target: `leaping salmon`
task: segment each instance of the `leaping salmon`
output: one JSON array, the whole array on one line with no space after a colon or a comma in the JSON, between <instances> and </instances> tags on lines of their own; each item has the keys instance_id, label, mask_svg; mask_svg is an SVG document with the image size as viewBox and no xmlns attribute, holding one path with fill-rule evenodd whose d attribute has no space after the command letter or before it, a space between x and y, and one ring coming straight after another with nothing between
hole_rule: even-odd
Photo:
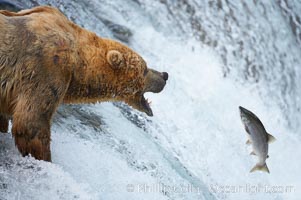
<instances>
[{"instance_id":1,"label":"leaping salmon","mask_svg":"<svg viewBox=\"0 0 301 200\"><path fill-rule=\"evenodd\" d=\"M262 123L256 115L250 111L240 106L239 105L240 114L242 122L244 125L245 129L248 134L249 138L246 143L252 145L253 149L253 150L250 155L254 155L258 156L258 163L252 168L250 172L253 172L258 170L270 173L266 163L266 159L269 157L268 154L268 144L276 140L273 136L266 131L263 124Z\"/></svg>"}]
</instances>

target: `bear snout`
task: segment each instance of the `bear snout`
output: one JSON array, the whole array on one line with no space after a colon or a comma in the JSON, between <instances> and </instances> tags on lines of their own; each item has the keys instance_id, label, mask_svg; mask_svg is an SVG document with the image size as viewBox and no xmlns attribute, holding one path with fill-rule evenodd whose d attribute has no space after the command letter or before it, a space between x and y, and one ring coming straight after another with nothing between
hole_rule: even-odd
<instances>
[{"instance_id":1,"label":"bear snout","mask_svg":"<svg viewBox=\"0 0 301 200\"><path fill-rule=\"evenodd\" d=\"M146 84L144 90L144 92L150 92L157 93L161 92L164 88L166 84L166 80L167 81L169 76L167 72L159 72L155 70L151 69L150 69L146 77Z\"/></svg>"},{"instance_id":2,"label":"bear snout","mask_svg":"<svg viewBox=\"0 0 301 200\"><path fill-rule=\"evenodd\" d=\"M165 81L167 81L169 76L167 72L162 72L162 76Z\"/></svg>"}]
</instances>

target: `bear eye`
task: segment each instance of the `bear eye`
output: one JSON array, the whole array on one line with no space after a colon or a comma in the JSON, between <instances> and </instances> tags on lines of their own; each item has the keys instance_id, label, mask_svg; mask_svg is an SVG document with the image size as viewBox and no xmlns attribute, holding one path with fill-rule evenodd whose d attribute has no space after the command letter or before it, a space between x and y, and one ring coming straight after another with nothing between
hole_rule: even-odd
<instances>
[{"instance_id":1,"label":"bear eye","mask_svg":"<svg viewBox=\"0 0 301 200\"><path fill-rule=\"evenodd\" d=\"M146 76L148 72L148 70L149 69L145 68L143 75Z\"/></svg>"}]
</instances>

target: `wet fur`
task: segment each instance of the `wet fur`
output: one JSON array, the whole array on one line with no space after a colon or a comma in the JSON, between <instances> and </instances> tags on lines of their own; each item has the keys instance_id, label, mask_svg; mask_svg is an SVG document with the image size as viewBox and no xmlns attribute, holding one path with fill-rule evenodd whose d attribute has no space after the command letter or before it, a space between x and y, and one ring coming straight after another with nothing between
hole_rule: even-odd
<instances>
[{"instance_id":1,"label":"wet fur","mask_svg":"<svg viewBox=\"0 0 301 200\"><path fill-rule=\"evenodd\" d=\"M138 94L145 86L145 76L146 64L140 56L127 47L115 41L98 37L97 35L74 24L55 8L45 6L21 11L17 13L5 11L0 11L0 126L0 132L8 132L8 119L13 118L12 132L17 146L22 155L32 154L37 159L51 161L50 146L50 131L51 119L60 103L93 103L99 101L124 101L135 107L134 102L138 100ZM106 53L111 50L117 50L121 52L124 58L125 67L120 69L112 69L106 58Z\"/></svg>"}]
</instances>

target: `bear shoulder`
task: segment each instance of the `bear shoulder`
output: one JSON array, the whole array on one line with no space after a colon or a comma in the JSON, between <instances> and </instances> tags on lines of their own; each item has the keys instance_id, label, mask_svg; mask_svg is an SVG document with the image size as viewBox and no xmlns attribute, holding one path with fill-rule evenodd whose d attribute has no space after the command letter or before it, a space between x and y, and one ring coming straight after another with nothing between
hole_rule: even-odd
<instances>
[{"instance_id":1,"label":"bear shoulder","mask_svg":"<svg viewBox=\"0 0 301 200\"><path fill-rule=\"evenodd\" d=\"M41 13L46 14L44 13L55 14L62 15L64 16L58 9L50 6L39 6L37 7L36 7L29 9L22 10L18 12L13 12L5 10L0 10L0 14L2 14L8 17L21 16L32 15L30 14L37 13Z\"/></svg>"}]
</instances>

